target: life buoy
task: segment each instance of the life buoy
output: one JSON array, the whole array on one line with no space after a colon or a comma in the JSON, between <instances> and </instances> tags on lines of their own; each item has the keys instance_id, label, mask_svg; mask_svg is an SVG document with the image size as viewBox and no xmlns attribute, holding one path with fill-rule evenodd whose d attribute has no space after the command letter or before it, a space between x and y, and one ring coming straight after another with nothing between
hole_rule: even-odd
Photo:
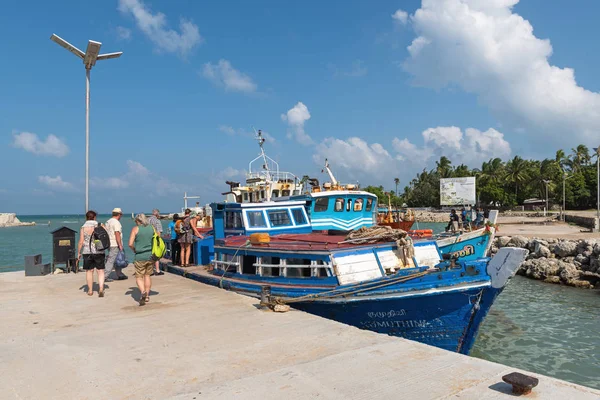
<instances>
[{"instance_id":1,"label":"life buoy","mask_svg":"<svg viewBox=\"0 0 600 400\"><path fill-rule=\"evenodd\" d=\"M411 237L416 238L425 238L432 237L433 235L433 230L431 229L421 229L417 230L411 230L408 232Z\"/></svg>"}]
</instances>

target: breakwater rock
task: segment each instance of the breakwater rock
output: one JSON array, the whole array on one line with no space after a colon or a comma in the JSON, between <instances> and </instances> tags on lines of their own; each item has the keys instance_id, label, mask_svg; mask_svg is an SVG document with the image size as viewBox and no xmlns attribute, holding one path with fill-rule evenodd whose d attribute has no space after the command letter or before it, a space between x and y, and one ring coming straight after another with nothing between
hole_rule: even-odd
<instances>
[{"instance_id":1,"label":"breakwater rock","mask_svg":"<svg viewBox=\"0 0 600 400\"><path fill-rule=\"evenodd\" d=\"M529 278L556 284L562 284L582 288L595 288L600 289L600 240L594 239L587 239L573 240L529 238L521 236L502 236L495 239L491 250L494 254L500 247L518 247L528 249L530 252L526 260L516 273Z\"/></svg>"},{"instance_id":2,"label":"breakwater rock","mask_svg":"<svg viewBox=\"0 0 600 400\"><path fill-rule=\"evenodd\" d=\"M35 222L22 222L17 218L15 213L0 213L0 228L3 227L29 226L31 226L35 225Z\"/></svg>"},{"instance_id":3,"label":"breakwater rock","mask_svg":"<svg viewBox=\"0 0 600 400\"><path fill-rule=\"evenodd\" d=\"M422 211L414 211L415 220L421 222L442 222L447 223L449 219L449 212L444 212Z\"/></svg>"}]
</instances>

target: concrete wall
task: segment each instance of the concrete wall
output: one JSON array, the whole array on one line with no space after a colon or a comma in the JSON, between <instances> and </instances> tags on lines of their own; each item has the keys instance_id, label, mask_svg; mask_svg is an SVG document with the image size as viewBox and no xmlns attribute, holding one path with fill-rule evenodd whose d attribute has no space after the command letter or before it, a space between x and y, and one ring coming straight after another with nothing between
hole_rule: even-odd
<instances>
[{"instance_id":1,"label":"concrete wall","mask_svg":"<svg viewBox=\"0 0 600 400\"><path fill-rule=\"evenodd\" d=\"M567 213L565 216L565 221L576 224L580 226L585 227L592 229L597 233L599 228L599 223L597 217L590 217L575 215L571 215Z\"/></svg>"}]
</instances>

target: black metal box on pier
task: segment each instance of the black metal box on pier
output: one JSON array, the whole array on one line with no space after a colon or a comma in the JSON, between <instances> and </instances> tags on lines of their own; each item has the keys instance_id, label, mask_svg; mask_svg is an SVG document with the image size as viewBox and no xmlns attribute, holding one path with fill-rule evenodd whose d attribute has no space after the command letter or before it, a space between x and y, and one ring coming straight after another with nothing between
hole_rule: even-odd
<instances>
[{"instance_id":1,"label":"black metal box on pier","mask_svg":"<svg viewBox=\"0 0 600 400\"><path fill-rule=\"evenodd\" d=\"M77 272L76 266L74 265L76 256L75 251L75 237L76 231L64 226L51 232L53 239L52 271L54 271L57 264L64 264L66 272L73 270L73 272Z\"/></svg>"}]
</instances>

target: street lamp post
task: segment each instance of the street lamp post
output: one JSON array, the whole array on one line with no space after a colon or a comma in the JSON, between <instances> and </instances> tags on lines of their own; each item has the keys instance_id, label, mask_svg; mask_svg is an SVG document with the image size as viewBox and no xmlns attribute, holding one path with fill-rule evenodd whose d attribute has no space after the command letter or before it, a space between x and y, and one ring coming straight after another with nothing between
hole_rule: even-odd
<instances>
[{"instance_id":1,"label":"street lamp post","mask_svg":"<svg viewBox=\"0 0 600 400\"><path fill-rule=\"evenodd\" d=\"M546 194L546 206L544 215L546 216L548 212L548 184L552 181L548 180L543 180L544 184L545 182Z\"/></svg>"},{"instance_id":2,"label":"street lamp post","mask_svg":"<svg viewBox=\"0 0 600 400\"><path fill-rule=\"evenodd\" d=\"M83 60L86 71L86 147L85 151L86 155L85 178L85 212L89 211L89 122L90 100L90 72L96 61L106 59L117 58L121 56L122 52L99 54L102 43L90 40L88 41L88 45L85 53L58 36L53 34L50 39Z\"/></svg>"}]
</instances>

